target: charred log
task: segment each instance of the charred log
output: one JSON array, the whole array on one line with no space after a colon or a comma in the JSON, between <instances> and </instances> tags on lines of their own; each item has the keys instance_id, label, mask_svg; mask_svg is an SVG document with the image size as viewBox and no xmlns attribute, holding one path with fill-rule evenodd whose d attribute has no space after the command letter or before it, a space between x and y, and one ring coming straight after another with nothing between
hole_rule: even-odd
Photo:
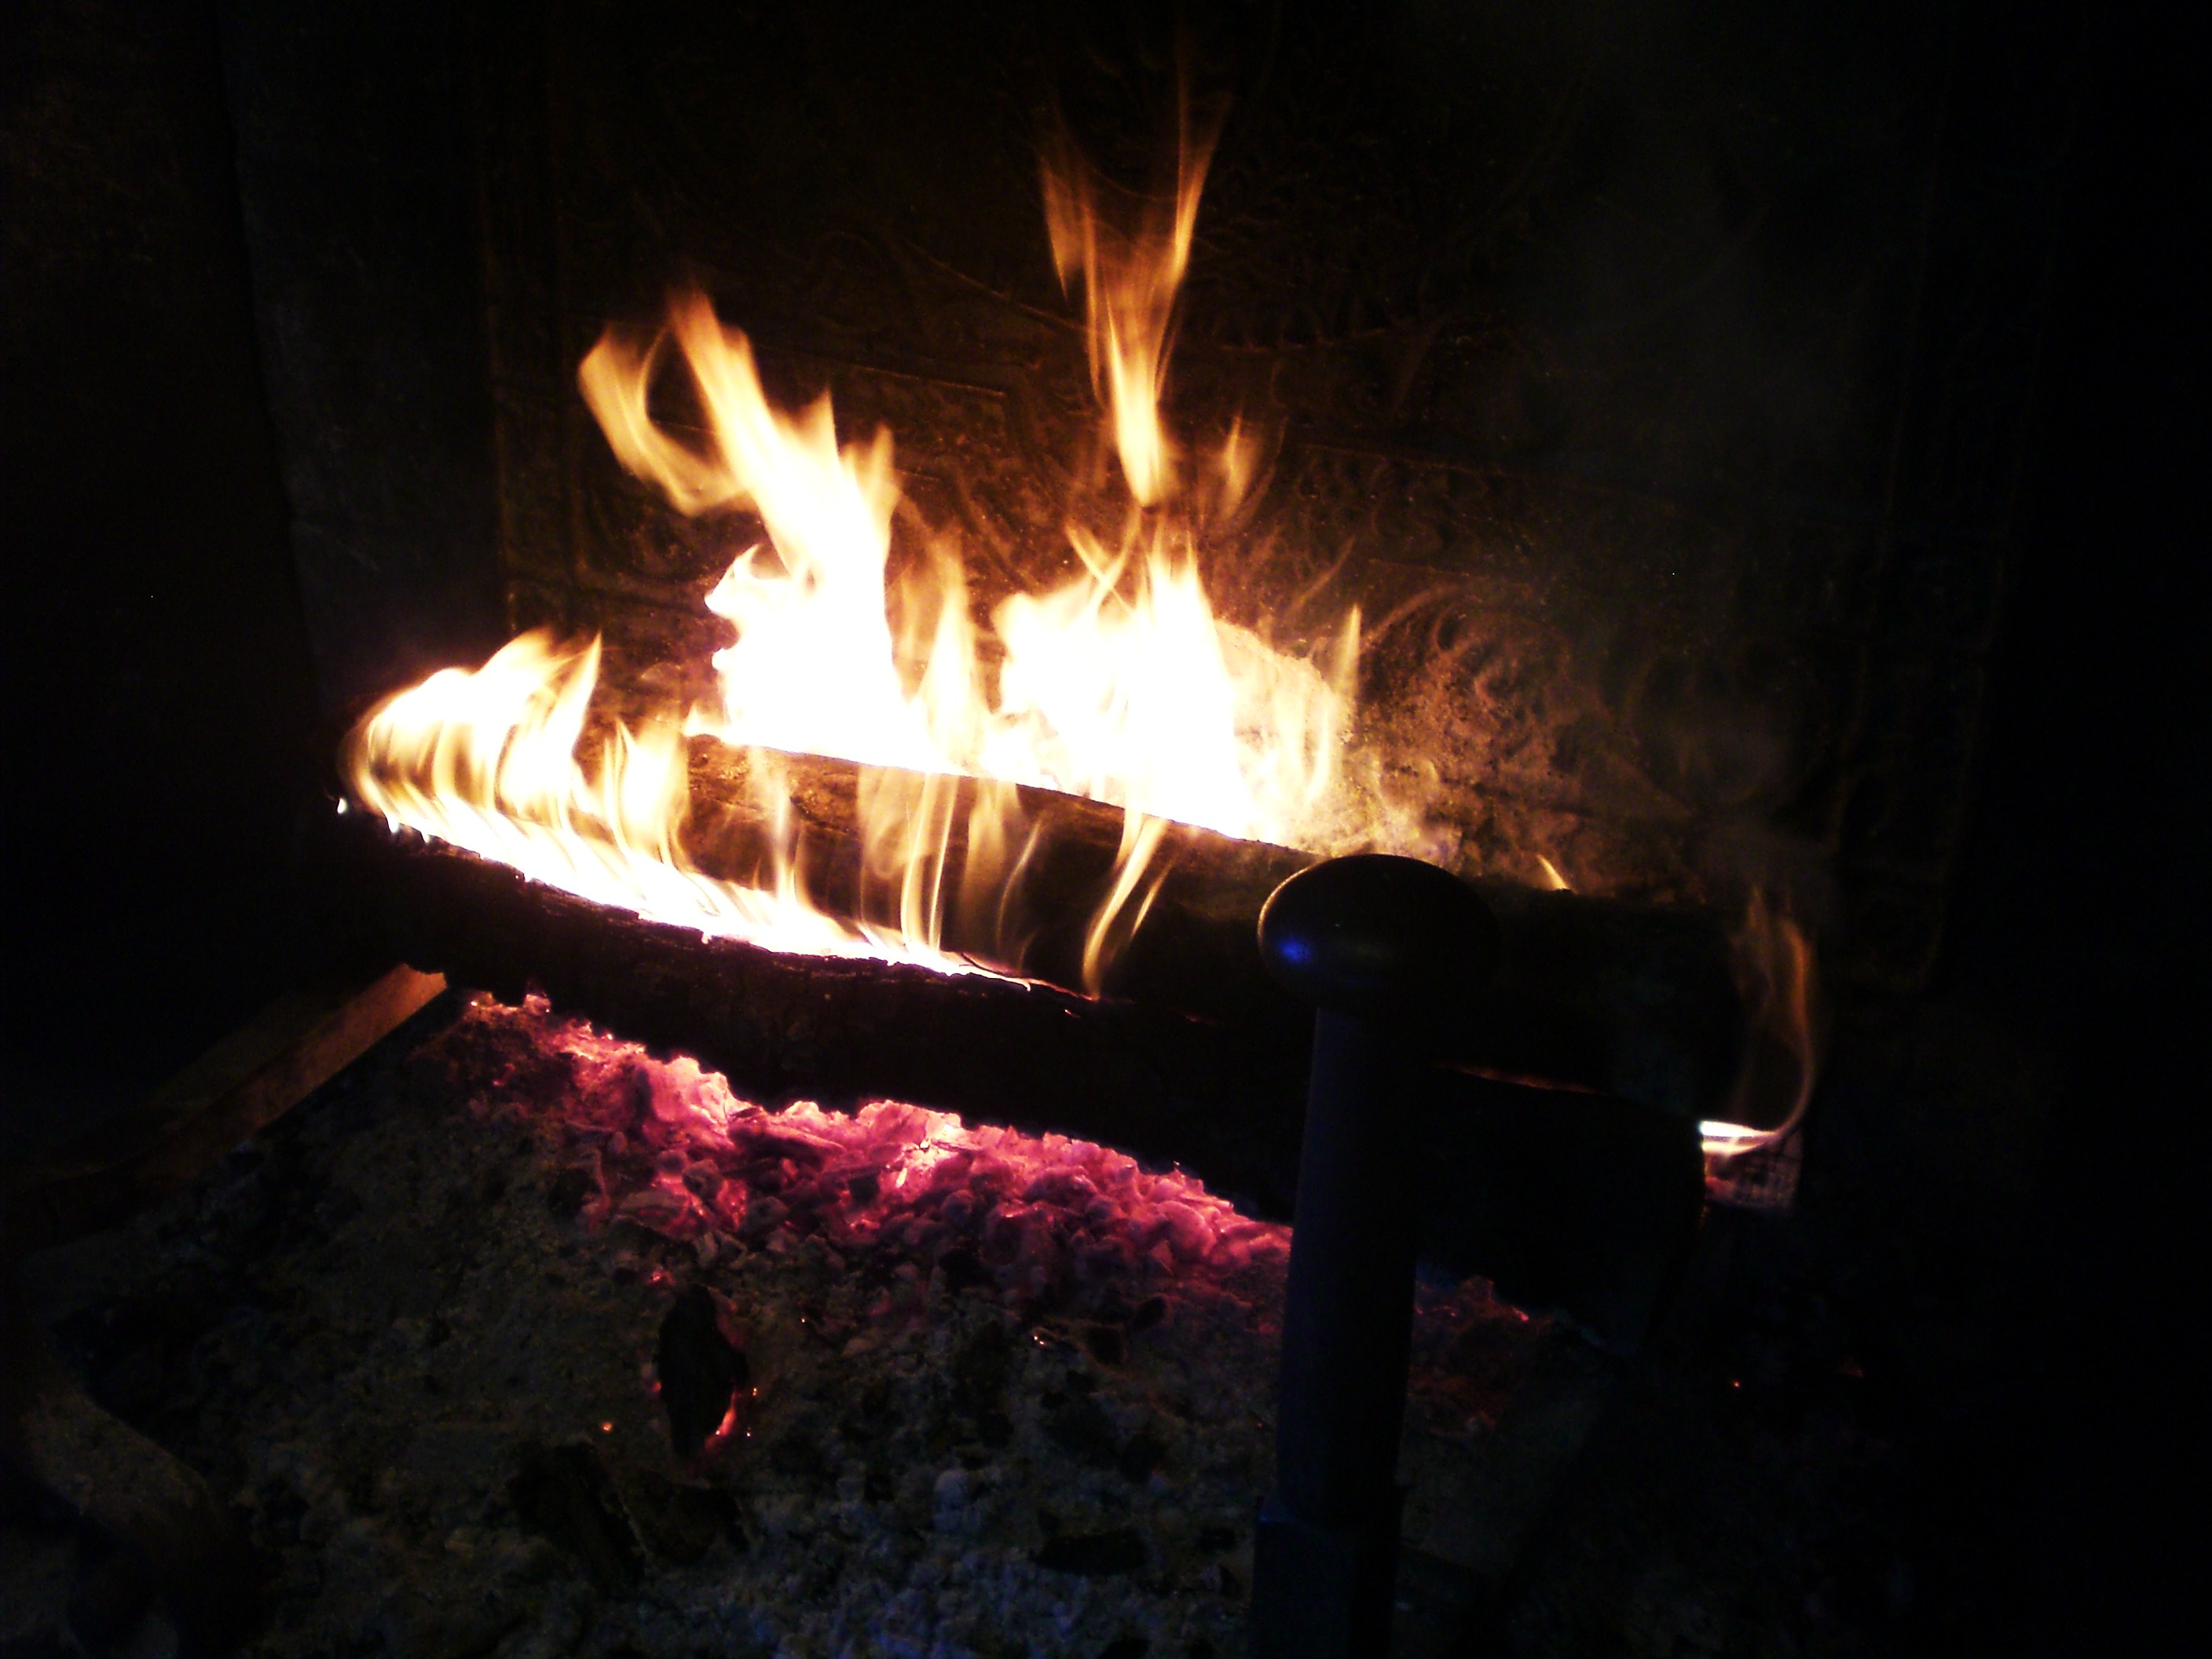
<instances>
[{"instance_id":1,"label":"charred log","mask_svg":"<svg viewBox=\"0 0 2212 1659\"><path fill-rule=\"evenodd\" d=\"M908 1099L1036 1133L1063 1133L1120 1147L1156 1164L1180 1164L1259 1216L1287 1220L1294 1194L1310 1020L1283 994L1276 1013L1249 1024L1114 999L1088 1000L1045 986L875 962L785 955L629 916L527 881L509 869L355 817L335 820L355 889L373 894L393 949L410 963L514 1001L538 988L559 1008L726 1073L738 1093L771 1105L805 1097L836 1108L883 1097ZM1439 1070L1430 1073L1419 1205L1425 1254L1443 1271L1484 1274L1520 1305L1560 1311L1613 1346L1638 1341L1693 1228L1701 1200L1701 1156L1690 1120L1599 1095L1541 1091Z\"/></svg>"},{"instance_id":2,"label":"charred log","mask_svg":"<svg viewBox=\"0 0 2212 1659\"><path fill-rule=\"evenodd\" d=\"M1055 986L1081 988L1089 924L1109 890L1125 828L1121 809L1050 792L877 769L817 757L750 754L699 738L690 750L691 817L682 830L684 849L703 872L731 879L753 879L769 866L772 836L754 768L771 767L805 830L802 871L814 900L836 915L896 923L898 894L871 878L860 826L861 790L886 791L908 811L943 823L948 850L940 879L945 948ZM1583 1087L1697 1118L1722 1116L1741 1066L1747 1033L1728 931L1713 915L1478 879L1472 883L1501 926L1498 974L1452 1023L1445 1058L1461 1066ZM1107 967L1099 988L1109 996L1256 1030L1284 1030L1302 1014L1264 972L1254 939L1260 908L1283 880L1316 861L1313 855L1169 823L1151 864L1159 884L1135 933ZM1014 794L1026 838L1018 878L1006 892L998 881L969 884L969 824L981 790Z\"/></svg>"},{"instance_id":3,"label":"charred log","mask_svg":"<svg viewBox=\"0 0 2212 1659\"><path fill-rule=\"evenodd\" d=\"M356 818L349 821L393 948L409 962L449 963L451 982L489 990L510 1003L538 988L556 1006L653 1047L690 1053L763 1103L808 1098L832 1107L897 1097L1031 1131L1066 1133L1200 1170L1211 1182L1271 1213L1286 1214L1297 1152L1295 1106L1302 1087L1305 1042L1294 1023L1290 1042L1134 1003L1085 999L1045 986L878 961L786 954L641 920L531 882L507 868Z\"/></svg>"}]
</instances>

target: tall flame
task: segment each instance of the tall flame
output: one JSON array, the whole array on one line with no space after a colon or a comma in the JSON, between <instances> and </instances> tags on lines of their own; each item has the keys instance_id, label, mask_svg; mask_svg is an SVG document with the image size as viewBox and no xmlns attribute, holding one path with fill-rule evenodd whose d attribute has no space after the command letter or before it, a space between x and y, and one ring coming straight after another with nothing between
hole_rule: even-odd
<instances>
[{"instance_id":1,"label":"tall flame","mask_svg":"<svg viewBox=\"0 0 2212 1659\"><path fill-rule=\"evenodd\" d=\"M1170 205L1141 199L1126 223L1116 224L1101 212L1102 187L1094 171L1064 138L1046 149L1042 171L1044 204L1054 258L1064 290L1079 277L1085 292L1090 365L1095 390L1105 403L1125 477L1135 501L1146 507L1161 502L1172 490L1172 457L1158 418L1177 293L1188 264L1199 204L1217 134L1212 128L1194 133L1187 100L1179 100L1176 185Z\"/></svg>"},{"instance_id":2,"label":"tall flame","mask_svg":"<svg viewBox=\"0 0 2212 1659\"><path fill-rule=\"evenodd\" d=\"M897 585L890 580L896 487L890 434L841 445L827 397L794 414L765 396L750 342L695 291L672 300L665 325L647 341L611 328L580 366L579 386L617 459L687 516L749 509L766 536L738 554L705 602L735 633L714 658L717 698L641 735L617 726L589 767L576 761L599 657L526 635L472 676L449 670L378 708L352 740L350 775L364 805L608 903L799 948L935 955L947 902L1004 908L1030 832L1011 787L973 791L958 893L945 891L957 775L1086 796L1127 811L1120 859L1090 927L1085 975L1094 988L1150 903L1164 819L1295 846L1318 846L1334 814L1358 637L1356 611L1319 663L1293 657L1215 615L1205 592L1159 402L1212 137L1184 124L1173 204L1141 204L1122 223L1103 214L1093 175L1063 149L1044 171L1047 218L1062 282L1083 281L1091 375L1137 511L1116 547L1071 524L1078 575L1055 589L1012 593L992 611L987 647L958 560L931 547ZM682 736L702 732L734 746L849 758L868 769L860 791L868 927L814 914L785 858L761 892L708 880L687 866L674 835L686 806ZM681 370L697 395L704 438L679 440L649 406L659 378ZM1239 425L1224 437L1218 469L1231 495L1249 480L1251 446Z\"/></svg>"}]
</instances>

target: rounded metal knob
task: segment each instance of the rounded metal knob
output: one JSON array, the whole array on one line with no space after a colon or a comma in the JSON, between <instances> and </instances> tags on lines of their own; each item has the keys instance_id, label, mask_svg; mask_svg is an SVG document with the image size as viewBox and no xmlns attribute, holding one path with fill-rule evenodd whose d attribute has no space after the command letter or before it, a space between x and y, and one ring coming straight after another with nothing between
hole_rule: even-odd
<instances>
[{"instance_id":1,"label":"rounded metal knob","mask_svg":"<svg viewBox=\"0 0 2212 1659\"><path fill-rule=\"evenodd\" d=\"M1413 859L1386 854L1358 854L1326 861L1293 876L1276 890L1261 910L1258 931L1261 955L1273 977L1296 994L1319 1007L1364 1015L1420 1014L1474 994L1492 976L1498 964L1500 930L1486 903L1472 888L1441 868Z\"/></svg>"}]
</instances>

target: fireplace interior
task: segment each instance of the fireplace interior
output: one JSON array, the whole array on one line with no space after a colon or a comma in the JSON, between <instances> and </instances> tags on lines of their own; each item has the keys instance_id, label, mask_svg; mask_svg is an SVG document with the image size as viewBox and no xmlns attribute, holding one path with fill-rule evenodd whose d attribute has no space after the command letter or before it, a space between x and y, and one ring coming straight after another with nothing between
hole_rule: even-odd
<instances>
[{"instance_id":1,"label":"fireplace interior","mask_svg":"<svg viewBox=\"0 0 2212 1659\"><path fill-rule=\"evenodd\" d=\"M1152 6L336 5L32 0L5 79L4 509L19 588L8 1087L0 1131L0 1655L509 1655L1904 1654L1936 1646L2084 1652L2161 1628L2132 1529L2175 1472L2140 1453L2175 1373L2147 1335L2186 1159L2157 1159L2197 873L2169 502L2189 399L2167 229L2171 52L2074 9Z\"/></svg>"}]
</instances>

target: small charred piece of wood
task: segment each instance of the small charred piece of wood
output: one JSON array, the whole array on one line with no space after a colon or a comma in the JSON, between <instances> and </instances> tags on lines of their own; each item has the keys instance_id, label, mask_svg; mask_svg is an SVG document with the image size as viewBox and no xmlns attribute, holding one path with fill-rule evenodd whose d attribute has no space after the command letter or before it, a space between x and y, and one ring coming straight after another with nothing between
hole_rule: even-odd
<instances>
[{"instance_id":1,"label":"small charred piece of wood","mask_svg":"<svg viewBox=\"0 0 2212 1659\"><path fill-rule=\"evenodd\" d=\"M654 1370L672 1446L680 1462L696 1460L705 1444L726 1419L739 1390L749 1382L749 1367L744 1355L720 1330L713 1300L705 1289L696 1285L680 1295L662 1322L656 1346Z\"/></svg>"}]
</instances>

